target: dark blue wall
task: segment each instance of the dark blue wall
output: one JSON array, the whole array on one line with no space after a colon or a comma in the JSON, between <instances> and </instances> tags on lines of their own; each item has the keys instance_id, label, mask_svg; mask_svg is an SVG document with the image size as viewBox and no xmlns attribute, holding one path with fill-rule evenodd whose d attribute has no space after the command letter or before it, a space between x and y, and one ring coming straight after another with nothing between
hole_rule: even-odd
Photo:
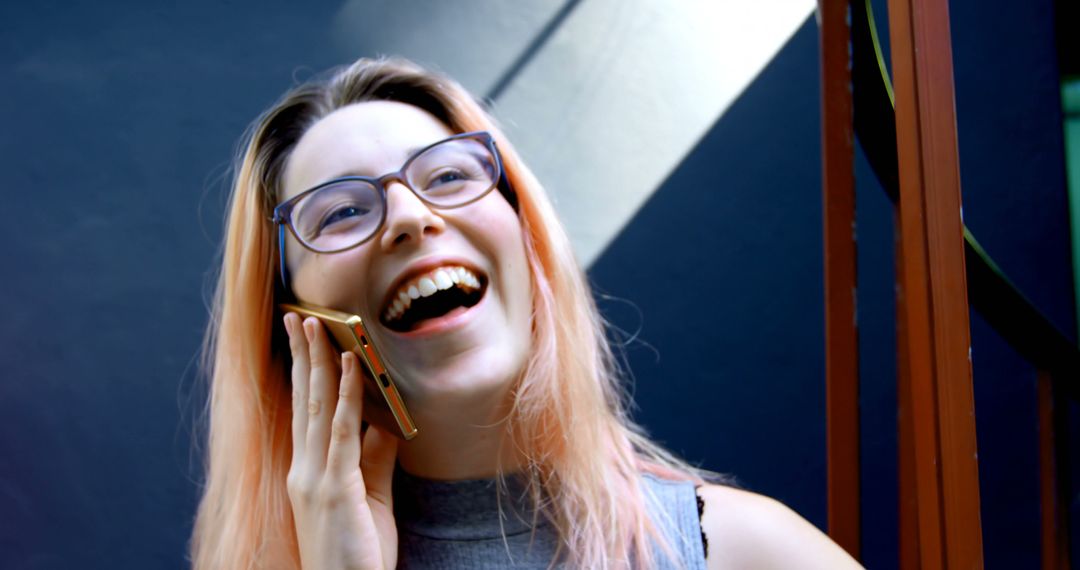
<instances>
[{"instance_id":1,"label":"dark blue wall","mask_svg":"<svg viewBox=\"0 0 1080 570\"><path fill-rule=\"evenodd\" d=\"M243 127L290 83L295 69L322 69L361 54L343 52L328 39L338 3L185 4L165 9L134 2L0 5L0 77L5 77L0 139L5 205L2 295L9 302L0 326L0 518L0 568L182 568L201 474L192 460L192 424L205 389L195 381L195 359L206 318L203 293L221 230L225 170ZM626 346L642 420L657 437L704 467L735 474L746 487L781 498L817 525L825 522L819 135L816 31L810 20L667 180L589 272L599 291L627 300L601 300L602 309L618 326L640 335ZM953 1L958 113L966 221L994 258L1063 330L1076 330L1071 305L1061 148L1049 0L1021 3ZM1033 567L1037 560L1038 525L1033 372L976 317L972 321L987 568ZM858 159L865 560L871 568L895 568L895 381L891 208L862 158Z\"/></svg>"},{"instance_id":2,"label":"dark blue wall","mask_svg":"<svg viewBox=\"0 0 1080 570\"><path fill-rule=\"evenodd\" d=\"M819 524L824 522L825 497L820 493L824 460L822 314L821 309L820 164L816 29L811 19L800 30L653 195L589 271L600 291L630 301L600 303L611 320L628 332L641 328L640 338L653 348L632 341L625 351L636 380L635 395L642 408L639 418L673 449L713 469L732 472L749 487L778 497Z\"/></svg>"},{"instance_id":3,"label":"dark blue wall","mask_svg":"<svg viewBox=\"0 0 1080 570\"><path fill-rule=\"evenodd\" d=\"M965 223L1010 278L1063 333L1076 340L1076 328L1071 271L1059 75L1054 39L1054 1L1042 0L1020 4L952 2L952 31L955 66L957 113ZM985 322L976 316L971 321L983 523L988 569L1034 567L1038 562L1040 527L1035 370L1009 347ZM1073 458L1072 511L1074 538L1080 519L1080 464ZM1070 432L1074 448L1080 434L1074 427Z\"/></svg>"},{"instance_id":4,"label":"dark blue wall","mask_svg":"<svg viewBox=\"0 0 1080 570\"><path fill-rule=\"evenodd\" d=\"M294 70L303 66L319 69L342 62L324 38L338 3L241 3L51 2L0 2L0 74L4 86L0 114L0 155L4 204L2 296L6 304L0 329L0 519L0 568L182 568L196 500L197 464L192 464L192 416L203 394L195 388L195 360L206 319L202 290L221 231L225 171L243 128L289 84Z\"/></svg>"}]
</instances>

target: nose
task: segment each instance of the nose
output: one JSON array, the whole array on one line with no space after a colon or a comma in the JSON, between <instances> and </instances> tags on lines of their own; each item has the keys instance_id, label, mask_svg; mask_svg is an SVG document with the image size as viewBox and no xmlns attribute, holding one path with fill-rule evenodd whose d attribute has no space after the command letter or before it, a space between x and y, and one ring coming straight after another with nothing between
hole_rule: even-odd
<instances>
[{"instance_id":1,"label":"nose","mask_svg":"<svg viewBox=\"0 0 1080 570\"><path fill-rule=\"evenodd\" d=\"M392 181L386 188L387 207L385 228L379 239L383 251L391 251L403 243L412 242L418 245L424 238L440 234L445 228L445 221L407 187L399 181Z\"/></svg>"}]
</instances>

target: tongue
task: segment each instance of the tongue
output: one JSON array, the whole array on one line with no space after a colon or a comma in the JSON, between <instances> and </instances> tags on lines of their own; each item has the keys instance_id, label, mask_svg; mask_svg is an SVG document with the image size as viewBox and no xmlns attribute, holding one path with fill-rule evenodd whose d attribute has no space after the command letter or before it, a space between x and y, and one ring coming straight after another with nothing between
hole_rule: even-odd
<instances>
[{"instance_id":1,"label":"tongue","mask_svg":"<svg viewBox=\"0 0 1080 570\"><path fill-rule=\"evenodd\" d=\"M410 328L411 331L420 329L435 323L439 320L453 318L467 311L470 308L463 306L459 306L442 315L435 317L420 320L414 323Z\"/></svg>"}]
</instances>

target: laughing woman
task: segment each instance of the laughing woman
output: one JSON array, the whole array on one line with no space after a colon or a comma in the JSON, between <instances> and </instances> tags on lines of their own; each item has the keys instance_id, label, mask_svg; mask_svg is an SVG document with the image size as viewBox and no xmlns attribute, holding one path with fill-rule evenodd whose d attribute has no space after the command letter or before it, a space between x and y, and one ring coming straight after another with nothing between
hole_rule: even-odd
<instances>
[{"instance_id":1,"label":"laughing woman","mask_svg":"<svg viewBox=\"0 0 1080 570\"><path fill-rule=\"evenodd\" d=\"M848 567L858 565L813 526L771 499L721 484L660 448L632 422L597 310L569 243L542 188L482 107L454 81L402 60L362 60L290 91L252 125L236 169L222 266L207 342L209 388L207 477L194 529L191 556L195 569L483 568L487 567L660 568ZM302 302L362 316L420 432L406 441L356 353L338 351L320 320L278 310L281 302Z\"/></svg>"}]
</instances>

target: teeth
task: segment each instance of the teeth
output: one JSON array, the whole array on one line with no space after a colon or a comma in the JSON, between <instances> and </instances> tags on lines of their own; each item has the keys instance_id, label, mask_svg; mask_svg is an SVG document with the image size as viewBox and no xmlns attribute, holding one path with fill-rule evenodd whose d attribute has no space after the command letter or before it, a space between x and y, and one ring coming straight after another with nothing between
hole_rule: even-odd
<instances>
[{"instance_id":1,"label":"teeth","mask_svg":"<svg viewBox=\"0 0 1080 570\"><path fill-rule=\"evenodd\" d=\"M388 321L398 319L409 309L413 300L423 297L429 297L437 291L452 288L456 284L466 290L477 289L481 286L479 279L468 269L458 266L440 268L414 279L404 284L386 310L383 318Z\"/></svg>"},{"instance_id":2,"label":"teeth","mask_svg":"<svg viewBox=\"0 0 1080 570\"><path fill-rule=\"evenodd\" d=\"M435 284L439 290L444 290L448 289L453 286L453 282L449 276L446 271L439 269L435 274Z\"/></svg>"},{"instance_id":3,"label":"teeth","mask_svg":"<svg viewBox=\"0 0 1080 570\"><path fill-rule=\"evenodd\" d=\"M428 277L422 277L418 283L419 292L424 297L428 297L435 293L438 289L434 281Z\"/></svg>"}]
</instances>

